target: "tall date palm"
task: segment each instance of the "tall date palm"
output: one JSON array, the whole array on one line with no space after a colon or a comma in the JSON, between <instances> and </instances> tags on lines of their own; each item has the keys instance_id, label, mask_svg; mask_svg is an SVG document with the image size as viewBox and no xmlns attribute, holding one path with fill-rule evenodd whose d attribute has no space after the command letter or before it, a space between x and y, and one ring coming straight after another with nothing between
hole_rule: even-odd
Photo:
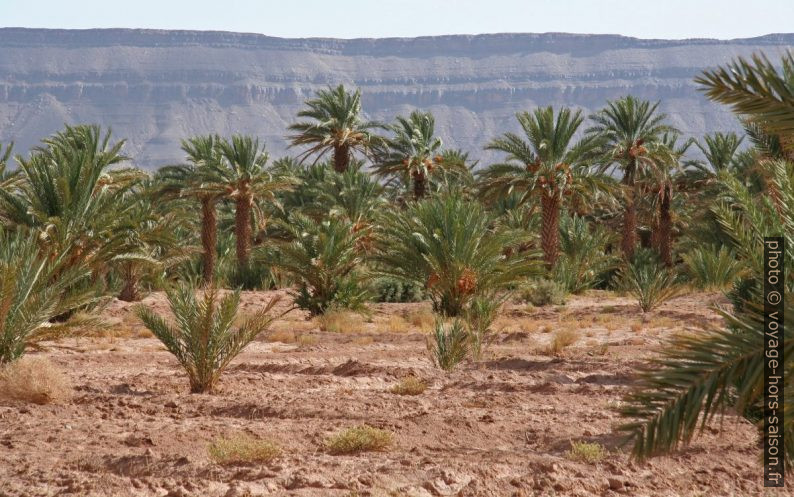
<instances>
[{"instance_id":1,"label":"tall date palm","mask_svg":"<svg viewBox=\"0 0 794 497\"><path fill-rule=\"evenodd\" d=\"M330 150L333 154L334 169L338 172L346 172L354 151L367 154L375 138L370 131L380 125L363 120L361 114L361 90L350 93L343 85L318 91L316 97L305 102L307 109L298 112L298 118L310 119L290 125L288 129L295 133L289 136L292 146L309 145L308 149L301 154L302 160L311 155L317 155L316 160L320 159Z\"/></svg>"},{"instance_id":2,"label":"tall date palm","mask_svg":"<svg viewBox=\"0 0 794 497\"><path fill-rule=\"evenodd\" d=\"M222 139L216 144L220 157L219 162L201 174L208 191L216 191L234 200L235 204L235 230L237 263L240 270L248 267L252 238L252 212L258 207L254 200L275 200L275 192L288 189L292 186L293 181L287 177L273 175L267 167L269 156L264 146L260 146L260 141L249 136L235 135L230 140Z\"/></svg>"},{"instance_id":3,"label":"tall date palm","mask_svg":"<svg viewBox=\"0 0 794 497\"><path fill-rule=\"evenodd\" d=\"M556 114L551 106L517 114L517 118L524 134L507 133L489 143L485 149L506 153L505 162L492 165L480 174L483 195L487 197L496 195L503 196L516 192L521 195L521 203L536 199L540 203L542 219L541 243L547 268L552 268L557 260L559 249L559 230L560 214L565 198L586 186L594 186L598 182L586 162L593 149L594 139L589 137L575 143L574 136L583 121L581 111L574 112L566 108L559 110Z\"/></svg>"},{"instance_id":4,"label":"tall date palm","mask_svg":"<svg viewBox=\"0 0 794 497\"><path fill-rule=\"evenodd\" d=\"M626 96L620 99L608 102L606 107L590 117L596 123L587 132L603 141L603 160L606 167L616 166L622 173L621 181L624 187L624 220L621 246L625 257L631 258L635 249L637 237L637 197L636 179L641 170L651 165L653 161L651 156L652 144L658 141L663 133L677 131L665 123L666 115L658 112L659 102L653 103L630 96Z\"/></svg>"},{"instance_id":5,"label":"tall date palm","mask_svg":"<svg viewBox=\"0 0 794 497\"><path fill-rule=\"evenodd\" d=\"M394 177L406 185L412 185L414 198L418 201L425 196L429 177L436 168L441 169L443 165L443 156L439 153L442 146L442 140L435 136L435 120L432 114L418 111L413 111L408 118L400 116L396 117L396 123L388 128L393 132L393 137L385 140L385 152L381 153L375 169L376 174L383 177Z\"/></svg>"}]
</instances>

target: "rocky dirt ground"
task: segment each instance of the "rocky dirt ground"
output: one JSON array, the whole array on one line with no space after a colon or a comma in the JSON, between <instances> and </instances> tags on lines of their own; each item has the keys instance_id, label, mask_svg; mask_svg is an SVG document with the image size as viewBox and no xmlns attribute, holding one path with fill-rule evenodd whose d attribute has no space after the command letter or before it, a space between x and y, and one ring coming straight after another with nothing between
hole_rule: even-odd
<instances>
[{"instance_id":1,"label":"rocky dirt ground","mask_svg":"<svg viewBox=\"0 0 794 497\"><path fill-rule=\"evenodd\" d=\"M636 368L672 333L719 324L720 319L709 307L723 301L715 294L681 296L642 318L632 301L596 291L571 299L566 306L529 309L516 303L506 307L496 324L498 333L485 358L446 374L432 367L427 355L424 330L429 326L429 304L378 304L369 319L344 318L327 332L296 310L275 323L272 333L255 342L229 366L216 394L192 395L176 360L136 322L128 304L114 301L104 313L111 324L104 336L73 338L50 343L30 355L48 358L65 371L75 391L66 403L39 405L0 400L0 496L255 496L262 495L339 496L722 496L785 495L762 492L758 439L750 423L731 416L678 453L641 463L632 461L614 429L620 422L615 412ZM215 439L242 433L271 440L283 448L281 456L269 463L219 464L210 459L207 447ZM323 445L330 433L363 423L393 432L395 444L386 451L332 456ZM582 462L570 456L572 442L598 442L609 451L599 462ZM417 396L396 395L389 390L407 375L419 376L430 386ZM546 348L559 329L572 330L580 339L555 356ZM248 292L243 295L242 313L251 313L275 292ZM164 312L168 307L162 294L147 296L144 303Z\"/></svg>"}]
</instances>

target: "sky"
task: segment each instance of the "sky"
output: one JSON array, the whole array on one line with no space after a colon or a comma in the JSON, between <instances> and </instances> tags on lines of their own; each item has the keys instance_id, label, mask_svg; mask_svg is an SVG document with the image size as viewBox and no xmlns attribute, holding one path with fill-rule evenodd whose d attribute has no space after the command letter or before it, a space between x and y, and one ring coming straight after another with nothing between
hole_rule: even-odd
<instances>
[{"instance_id":1,"label":"sky","mask_svg":"<svg viewBox=\"0 0 794 497\"><path fill-rule=\"evenodd\" d=\"M282 37L409 37L429 35L516 32L610 33L643 38L708 38L731 39L794 31L794 0L428 0L70 0L0 0L0 27L74 28L132 28L215 30L258 33Z\"/></svg>"}]
</instances>

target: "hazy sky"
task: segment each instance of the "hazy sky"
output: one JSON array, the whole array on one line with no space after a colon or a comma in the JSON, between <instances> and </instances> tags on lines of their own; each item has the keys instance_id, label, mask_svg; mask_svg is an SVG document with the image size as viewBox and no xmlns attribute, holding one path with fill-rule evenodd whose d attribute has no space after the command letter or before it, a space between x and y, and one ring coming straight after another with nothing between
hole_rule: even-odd
<instances>
[{"instance_id":1,"label":"hazy sky","mask_svg":"<svg viewBox=\"0 0 794 497\"><path fill-rule=\"evenodd\" d=\"M280 37L338 37L342 38L408 36L467 33L530 32L614 33L643 38L675 38L707 37L724 39L794 31L794 0L429 0L129 0L119 1L97 0L0 0L0 26L62 28L108 28L113 27L218 30L261 33Z\"/></svg>"}]
</instances>

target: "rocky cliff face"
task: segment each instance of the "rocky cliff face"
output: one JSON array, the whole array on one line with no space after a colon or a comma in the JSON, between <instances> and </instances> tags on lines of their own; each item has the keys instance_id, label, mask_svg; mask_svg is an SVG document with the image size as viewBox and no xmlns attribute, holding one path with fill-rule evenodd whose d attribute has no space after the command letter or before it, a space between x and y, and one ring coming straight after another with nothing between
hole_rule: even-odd
<instances>
[{"instance_id":1,"label":"rocky cliff face","mask_svg":"<svg viewBox=\"0 0 794 497\"><path fill-rule=\"evenodd\" d=\"M762 51L773 59L794 45L794 33L735 40L644 40L607 35L538 34L509 34L427 37L408 39L281 39L261 35L218 32L139 30L55 30L0 28L0 142L15 141L21 153L66 123L97 123L113 128L115 136L129 139L125 151L139 165L150 168L182 160L179 139L199 133L251 133L262 137L275 157L286 152L285 130L306 98L319 88L341 83L362 88L367 117L386 122L417 107L433 111L446 146L463 148L484 161L493 159L481 147L496 134L516 129L514 112L548 104L580 107L587 112L599 109L606 100L629 94L660 101L671 122L688 135L738 128L735 119L725 108L712 104L700 95L692 79L704 69L722 64L737 56Z\"/></svg>"}]
</instances>

